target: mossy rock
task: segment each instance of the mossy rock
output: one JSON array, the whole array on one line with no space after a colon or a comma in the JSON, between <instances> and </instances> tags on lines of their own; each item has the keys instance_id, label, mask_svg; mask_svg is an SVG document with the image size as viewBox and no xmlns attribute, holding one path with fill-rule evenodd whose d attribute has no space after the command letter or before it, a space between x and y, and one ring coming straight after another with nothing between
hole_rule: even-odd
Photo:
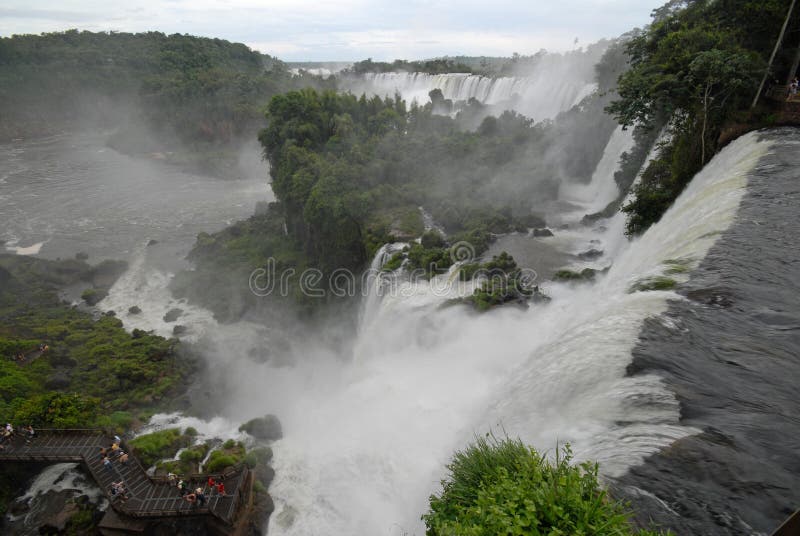
<instances>
[{"instance_id":1,"label":"mossy rock","mask_svg":"<svg viewBox=\"0 0 800 536\"><path fill-rule=\"evenodd\" d=\"M677 282L673 279L663 276L655 276L657 277L648 278L638 281L631 286L628 293L648 291L663 291L672 290L677 286Z\"/></svg>"},{"instance_id":2,"label":"mossy rock","mask_svg":"<svg viewBox=\"0 0 800 536\"><path fill-rule=\"evenodd\" d=\"M168 323L175 322L179 317L183 315L184 311L179 308L172 308L165 314L163 318L164 322Z\"/></svg>"},{"instance_id":3,"label":"mossy rock","mask_svg":"<svg viewBox=\"0 0 800 536\"><path fill-rule=\"evenodd\" d=\"M282 438L282 427L280 422L276 416L272 415L266 415L265 417L252 419L239 427L239 431L245 432L257 439L266 441L275 440Z\"/></svg>"},{"instance_id":4,"label":"mossy rock","mask_svg":"<svg viewBox=\"0 0 800 536\"><path fill-rule=\"evenodd\" d=\"M244 445L240 442L236 442L231 440L223 445L222 448L212 451L208 458L207 462L204 468L205 472L212 473L220 473L245 461L246 451Z\"/></svg>"},{"instance_id":5,"label":"mossy rock","mask_svg":"<svg viewBox=\"0 0 800 536\"><path fill-rule=\"evenodd\" d=\"M137 315L141 313L142 311L140 307L136 306L133 306L128 309L128 313L132 315Z\"/></svg>"},{"instance_id":6,"label":"mossy rock","mask_svg":"<svg viewBox=\"0 0 800 536\"><path fill-rule=\"evenodd\" d=\"M141 460L143 465L147 467L155 464L160 460L174 457L180 448L188 446L191 442L192 438L181 433L180 429L173 428L159 431L137 437L130 441L129 444L134 454Z\"/></svg>"},{"instance_id":7,"label":"mossy rock","mask_svg":"<svg viewBox=\"0 0 800 536\"><path fill-rule=\"evenodd\" d=\"M82 292L81 297L88 305L94 306L105 298L108 294L107 290L101 289L90 288Z\"/></svg>"}]
</instances>

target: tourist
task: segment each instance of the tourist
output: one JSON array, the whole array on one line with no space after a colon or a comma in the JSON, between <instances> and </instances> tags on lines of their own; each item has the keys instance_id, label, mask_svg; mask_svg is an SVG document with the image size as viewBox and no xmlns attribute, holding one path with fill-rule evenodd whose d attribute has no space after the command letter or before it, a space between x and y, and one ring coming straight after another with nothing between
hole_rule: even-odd
<instances>
[{"instance_id":1,"label":"tourist","mask_svg":"<svg viewBox=\"0 0 800 536\"><path fill-rule=\"evenodd\" d=\"M188 490L188 486L187 482L182 479L181 479L178 484L179 491L181 496L185 496L187 494Z\"/></svg>"},{"instance_id":2,"label":"tourist","mask_svg":"<svg viewBox=\"0 0 800 536\"><path fill-rule=\"evenodd\" d=\"M176 480L177 482L178 477L175 473L169 472L168 473L167 478L170 485L176 485Z\"/></svg>"},{"instance_id":3,"label":"tourist","mask_svg":"<svg viewBox=\"0 0 800 536\"><path fill-rule=\"evenodd\" d=\"M107 470L111 470L113 469L111 460L106 456L105 456L102 463Z\"/></svg>"},{"instance_id":4,"label":"tourist","mask_svg":"<svg viewBox=\"0 0 800 536\"><path fill-rule=\"evenodd\" d=\"M206 501L206 497L204 493L202 488L197 488L195 492L196 497L200 507L204 506Z\"/></svg>"},{"instance_id":5,"label":"tourist","mask_svg":"<svg viewBox=\"0 0 800 536\"><path fill-rule=\"evenodd\" d=\"M215 478L214 480L213 476L209 476L208 479L208 486L210 490L214 490L213 489L215 486Z\"/></svg>"},{"instance_id":6,"label":"tourist","mask_svg":"<svg viewBox=\"0 0 800 536\"><path fill-rule=\"evenodd\" d=\"M118 443L114 443L111 447L111 455L115 457L119 455L120 453L120 447Z\"/></svg>"},{"instance_id":7,"label":"tourist","mask_svg":"<svg viewBox=\"0 0 800 536\"><path fill-rule=\"evenodd\" d=\"M25 430L28 440L33 440L36 434L34 429L30 423L25 429Z\"/></svg>"},{"instance_id":8,"label":"tourist","mask_svg":"<svg viewBox=\"0 0 800 536\"><path fill-rule=\"evenodd\" d=\"M796 96L798 91L798 79L794 78L791 83L789 87L789 100L793 100Z\"/></svg>"},{"instance_id":9,"label":"tourist","mask_svg":"<svg viewBox=\"0 0 800 536\"><path fill-rule=\"evenodd\" d=\"M126 452L122 451L120 451L119 460L120 463L126 466L129 460L129 456Z\"/></svg>"},{"instance_id":10,"label":"tourist","mask_svg":"<svg viewBox=\"0 0 800 536\"><path fill-rule=\"evenodd\" d=\"M225 490L224 483L220 480L217 484L216 488L217 490L217 494L221 496L225 496Z\"/></svg>"},{"instance_id":11,"label":"tourist","mask_svg":"<svg viewBox=\"0 0 800 536\"><path fill-rule=\"evenodd\" d=\"M197 501L197 497L194 493L191 493L184 495L185 500L191 504L193 504Z\"/></svg>"}]
</instances>

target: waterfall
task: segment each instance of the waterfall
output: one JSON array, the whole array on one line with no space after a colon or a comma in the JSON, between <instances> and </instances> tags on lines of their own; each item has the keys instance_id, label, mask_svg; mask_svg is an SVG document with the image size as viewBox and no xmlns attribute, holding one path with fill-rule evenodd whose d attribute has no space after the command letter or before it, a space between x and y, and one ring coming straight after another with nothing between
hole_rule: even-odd
<instances>
[{"instance_id":1,"label":"waterfall","mask_svg":"<svg viewBox=\"0 0 800 536\"><path fill-rule=\"evenodd\" d=\"M253 388L280 391L260 407L276 407L285 422L286 437L274 444L276 477L271 489L278 506L270 521L270 534L424 534L420 519L454 449L461 448L477 433L501 429L543 450L553 450L558 442L570 441L579 459L599 460L604 476L616 476L677 439L698 431L679 425L679 404L657 375L628 377L625 372L644 319L654 317L671 329L668 320L659 316L677 294L668 291L628 293L633 282L665 272L665 261L678 258L696 266L720 234L731 224L746 188L746 174L770 146L751 133L728 146L698 175L662 219L643 236L616 252L612 269L592 287L546 283L552 303L527 309L501 308L480 316L460 307L440 308L448 293L437 290L442 281L409 283L409 289L382 297L371 314L376 319L363 327L358 336L369 351L363 358L343 366L311 360L298 370L271 370L269 375L253 379Z\"/></svg>"},{"instance_id":2,"label":"waterfall","mask_svg":"<svg viewBox=\"0 0 800 536\"><path fill-rule=\"evenodd\" d=\"M562 56L557 54L542 55L531 71L515 76L508 76L495 78L465 73L430 74L417 72L366 73L360 76L345 76L340 80L342 89L358 94L365 93L382 97L392 97L398 93L408 102L416 101L420 106L429 102L429 91L440 89L445 99L466 102L473 98L485 105L497 106L501 110L512 109L538 121L550 119L577 104L597 89L594 79L594 66L597 58L590 54L578 54Z\"/></svg>"}]
</instances>

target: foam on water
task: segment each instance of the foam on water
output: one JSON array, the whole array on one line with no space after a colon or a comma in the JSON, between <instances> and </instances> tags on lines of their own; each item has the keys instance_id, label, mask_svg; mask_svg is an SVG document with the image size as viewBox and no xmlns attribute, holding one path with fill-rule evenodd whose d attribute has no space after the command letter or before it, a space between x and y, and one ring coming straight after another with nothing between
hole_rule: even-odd
<instances>
[{"instance_id":1,"label":"foam on water","mask_svg":"<svg viewBox=\"0 0 800 536\"><path fill-rule=\"evenodd\" d=\"M658 225L619 252L609 273L594 286L576 288L551 283L545 290L554 298L551 304L525 311L507 308L479 316L460 308L438 308L445 296L423 289L410 296L385 296L378 314L358 336L370 340L368 355L336 370L319 361L262 377L264 390L287 382L299 395L280 404L286 437L274 445L276 478L271 489L278 507L270 526L270 534L424 534L419 519L453 449L460 448L475 434L501 428L543 450L553 449L558 441L571 441L579 459L599 460L604 476L617 476L647 455L696 430L679 425L679 404L657 376L626 377L626 369L643 320L663 313L668 299L679 299L675 292L627 292L635 281L664 272L664 261L677 258L699 263L720 232L729 227L745 190L745 174L768 147L751 134L730 145L700 173Z\"/></svg>"}]
</instances>

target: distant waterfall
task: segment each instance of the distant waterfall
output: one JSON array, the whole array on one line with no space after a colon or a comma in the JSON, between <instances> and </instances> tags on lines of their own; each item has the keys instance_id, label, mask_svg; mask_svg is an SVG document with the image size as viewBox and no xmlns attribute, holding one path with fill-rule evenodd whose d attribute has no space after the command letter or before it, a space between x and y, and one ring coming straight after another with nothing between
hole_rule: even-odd
<instances>
[{"instance_id":1,"label":"distant waterfall","mask_svg":"<svg viewBox=\"0 0 800 536\"><path fill-rule=\"evenodd\" d=\"M384 97L393 97L397 92L408 102L416 101L420 105L430 102L429 91L440 89L445 99L466 102L473 98L483 104L514 110L538 121L552 118L575 105L598 88L594 80L594 66L597 58L585 52L565 55L545 54L526 72L515 76L489 77L464 73L431 74L416 72L367 73L360 76L346 76L341 79L342 89L358 94L364 93Z\"/></svg>"}]
</instances>

